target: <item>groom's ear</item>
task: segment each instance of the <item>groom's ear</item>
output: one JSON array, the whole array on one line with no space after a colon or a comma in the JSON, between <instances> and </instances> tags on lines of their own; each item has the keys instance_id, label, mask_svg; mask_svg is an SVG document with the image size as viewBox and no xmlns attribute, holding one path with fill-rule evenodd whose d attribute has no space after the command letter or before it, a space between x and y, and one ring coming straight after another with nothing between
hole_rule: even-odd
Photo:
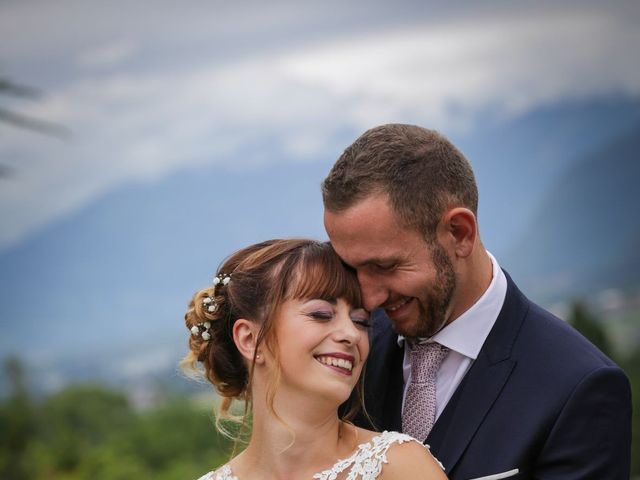
<instances>
[{"instance_id":1,"label":"groom's ear","mask_svg":"<svg viewBox=\"0 0 640 480\"><path fill-rule=\"evenodd\" d=\"M468 257L472 252L478 235L476 218L473 212L466 208L460 207L449 209L444 215L441 222L441 235L444 236L444 245L448 245L457 257L464 258Z\"/></svg>"}]
</instances>

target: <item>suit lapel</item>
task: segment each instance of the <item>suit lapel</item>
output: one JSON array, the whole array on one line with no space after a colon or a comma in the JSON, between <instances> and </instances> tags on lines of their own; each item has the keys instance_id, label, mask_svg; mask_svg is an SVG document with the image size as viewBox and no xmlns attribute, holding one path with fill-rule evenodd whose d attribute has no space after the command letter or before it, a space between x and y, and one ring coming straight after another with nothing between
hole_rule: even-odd
<instances>
[{"instance_id":1,"label":"suit lapel","mask_svg":"<svg viewBox=\"0 0 640 480\"><path fill-rule=\"evenodd\" d=\"M492 365L487 362L485 357L479 357L441 416L436 423L426 442L432 447L436 456L445 466L448 473L454 468L475 433L500 393L516 363L508 360Z\"/></svg>"},{"instance_id":2,"label":"suit lapel","mask_svg":"<svg viewBox=\"0 0 640 480\"><path fill-rule=\"evenodd\" d=\"M445 466L448 474L454 468L501 392L516 364L511 358L511 349L520 328L528 307L527 301L507 274L508 287L504 305L476 360L440 416L426 441L432 448L434 453Z\"/></svg>"}]
</instances>

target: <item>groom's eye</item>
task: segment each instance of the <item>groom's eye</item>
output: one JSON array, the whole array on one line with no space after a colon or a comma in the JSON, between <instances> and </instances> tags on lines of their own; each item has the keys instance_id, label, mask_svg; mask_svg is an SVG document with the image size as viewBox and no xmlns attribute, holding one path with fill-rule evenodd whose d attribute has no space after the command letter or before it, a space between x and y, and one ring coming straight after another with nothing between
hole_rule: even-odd
<instances>
[{"instance_id":1,"label":"groom's eye","mask_svg":"<svg viewBox=\"0 0 640 480\"><path fill-rule=\"evenodd\" d=\"M375 268L380 271L384 272L388 272L393 271L397 267L397 263L391 263L389 264L375 264Z\"/></svg>"}]
</instances>

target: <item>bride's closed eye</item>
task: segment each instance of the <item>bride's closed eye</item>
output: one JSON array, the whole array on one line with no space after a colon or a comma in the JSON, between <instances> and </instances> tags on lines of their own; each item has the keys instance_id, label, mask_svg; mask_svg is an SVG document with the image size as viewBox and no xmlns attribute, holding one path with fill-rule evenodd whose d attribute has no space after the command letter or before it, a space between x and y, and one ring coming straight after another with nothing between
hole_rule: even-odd
<instances>
[{"instance_id":1,"label":"bride's closed eye","mask_svg":"<svg viewBox=\"0 0 640 480\"><path fill-rule=\"evenodd\" d=\"M360 327L367 328L371 328L372 324L370 317L365 311L360 309L350 314L353 323Z\"/></svg>"},{"instance_id":2,"label":"bride's closed eye","mask_svg":"<svg viewBox=\"0 0 640 480\"><path fill-rule=\"evenodd\" d=\"M366 328L367 329L371 327L372 325L369 319L365 319L353 318L353 323L360 327Z\"/></svg>"},{"instance_id":3,"label":"bride's closed eye","mask_svg":"<svg viewBox=\"0 0 640 480\"><path fill-rule=\"evenodd\" d=\"M334 315L331 311L320 310L318 311L312 311L308 313L306 313L307 316L315 320L322 321L328 321L332 319Z\"/></svg>"},{"instance_id":4,"label":"bride's closed eye","mask_svg":"<svg viewBox=\"0 0 640 480\"><path fill-rule=\"evenodd\" d=\"M326 322L332 320L336 314L335 306L329 301L322 299L312 299L307 301L302 308L302 313L313 320L321 322Z\"/></svg>"}]
</instances>

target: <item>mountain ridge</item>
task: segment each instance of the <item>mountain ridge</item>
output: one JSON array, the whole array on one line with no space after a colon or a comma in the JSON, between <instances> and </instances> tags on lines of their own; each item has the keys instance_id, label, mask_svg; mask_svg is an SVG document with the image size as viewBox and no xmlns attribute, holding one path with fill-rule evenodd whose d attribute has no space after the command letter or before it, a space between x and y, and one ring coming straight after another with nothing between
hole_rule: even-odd
<instances>
[{"instance_id":1,"label":"mountain ridge","mask_svg":"<svg viewBox=\"0 0 640 480\"><path fill-rule=\"evenodd\" d=\"M514 245L505 257L505 265L519 278L522 285L532 296L546 302L558 301L564 298L589 295L608 288L628 289L640 287L640 276L637 272L640 265L640 223L634 210L640 203L640 191L636 184L640 174L640 125L594 152L572 163L540 203L531 227Z\"/></svg>"}]
</instances>

